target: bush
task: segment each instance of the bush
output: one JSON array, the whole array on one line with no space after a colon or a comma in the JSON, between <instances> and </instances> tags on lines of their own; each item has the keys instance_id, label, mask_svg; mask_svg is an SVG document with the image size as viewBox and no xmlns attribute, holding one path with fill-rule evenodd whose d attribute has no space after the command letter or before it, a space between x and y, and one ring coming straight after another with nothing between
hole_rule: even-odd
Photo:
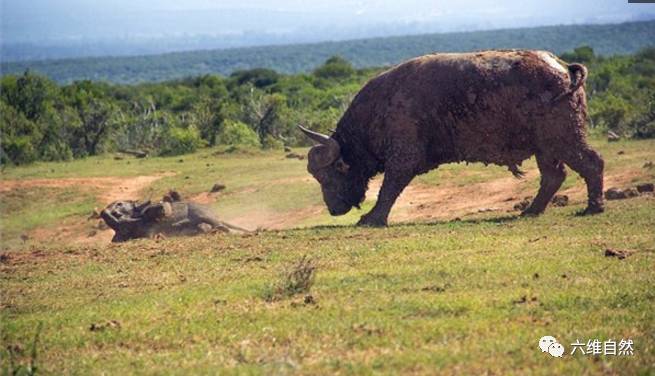
<instances>
[{"instance_id":1,"label":"bush","mask_svg":"<svg viewBox=\"0 0 655 376\"><path fill-rule=\"evenodd\" d=\"M264 137L264 138L262 142L262 147L265 149L283 149L284 147L284 143L280 140L269 134Z\"/></svg>"},{"instance_id":2,"label":"bush","mask_svg":"<svg viewBox=\"0 0 655 376\"><path fill-rule=\"evenodd\" d=\"M160 154L168 156L184 154L194 152L200 147L204 146L205 142L200 136L198 131L195 127L183 128L175 126L169 128L167 132L164 144L161 149Z\"/></svg>"},{"instance_id":3,"label":"bush","mask_svg":"<svg viewBox=\"0 0 655 376\"><path fill-rule=\"evenodd\" d=\"M229 121L225 123L218 136L219 143L226 145L238 145L258 147L261 147L259 140L258 135L244 123L239 121Z\"/></svg>"},{"instance_id":4,"label":"bush","mask_svg":"<svg viewBox=\"0 0 655 376\"><path fill-rule=\"evenodd\" d=\"M27 136L21 136L3 140L2 144L2 148L0 151L1 156L0 159L2 164L6 164L10 162L17 165L30 163L36 161L39 156L33 146L31 139Z\"/></svg>"}]
</instances>

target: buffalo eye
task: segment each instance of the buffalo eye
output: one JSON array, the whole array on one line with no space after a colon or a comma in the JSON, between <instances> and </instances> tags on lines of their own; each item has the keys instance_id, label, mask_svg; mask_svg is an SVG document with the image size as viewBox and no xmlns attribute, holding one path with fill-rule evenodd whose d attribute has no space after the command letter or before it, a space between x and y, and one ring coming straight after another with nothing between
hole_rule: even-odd
<instances>
[{"instance_id":1,"label":"buffalo eye","mask_svg":"<svg viewBox=\"0 0 655 376\"><path fill-rule=\"evenodd\" d=\"M346 173L347 173L349 169L349 165L342 160L343 159L338 159L335 163L335 167L337 170L338 171L345 174Z\"/></svg>"}]
</instances>

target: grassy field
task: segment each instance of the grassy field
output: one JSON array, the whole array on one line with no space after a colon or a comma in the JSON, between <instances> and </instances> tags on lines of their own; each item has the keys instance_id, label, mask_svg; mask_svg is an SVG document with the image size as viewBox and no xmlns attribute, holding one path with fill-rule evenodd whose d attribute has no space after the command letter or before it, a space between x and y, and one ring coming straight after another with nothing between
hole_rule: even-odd
<instances>
[{"instance_id":1,"label":"grassy field","mask_svg":"<svg viewBox=\"0 0 655 376\"><path fill-rule=\"evenodd\" d=\"M198 237L134 241L122 244L73 244L65 239L37 241L33 231L56 227L58 222L83 219L96 206L105 205L97 189L80 184L58 188L38 186L0 191L3 239L0 272L2 345L0 351L3 373L19 368L26 373L37 331L35 366L44 374L373 374L654 374L655 362L655 197L648 195L607 203L607 213L584 218L574 214L583 207L584 186L572 172L562 188L571 194L573 205L551 209L538 218L519 218L516 212L497 210L460 214L456 211L402 222L393 219L419 211L411 206L399 207L392 214L393 225L383 230L352 227L361 212L330 219L323 209L318 186L305 172L305 162L286 158L279 152L267 152L207 150L189 157L116 160L109 156L59 164L41 163L27 167L6 169L2 174L3 184L36 178L69 179L161 175L140 194L157 197L173 186L187 197L203 197L215 181L227 185L212 204L224 217L241 223L276 214L294 219L290 226L298 228L239 235L212 234ZM510 175L502 168L451 164L415 180L411 189L451 190L454 197L439 206L484 199L485 189ZM594 140L606 161L608 182L622 187L655 179L655 169L642 166L655 158L655 141L609 143ZM633 339L634 356L570 355L571 343L576 341ZM532 160L524 165L529 178L511 183L511 198L535 193L538 181ZM562 360L540 352L537 341L544 335L554 335L567 350ZM607 248L633 251L626 259L604 256ZM304 271L308 276L288 277L292 271ZM311 261L309 266L297 267L304 256ZM20 234L29 234L32 239L20 241ZM478 196L464 196L472 188Z\"/></svg>"}]
</instances>

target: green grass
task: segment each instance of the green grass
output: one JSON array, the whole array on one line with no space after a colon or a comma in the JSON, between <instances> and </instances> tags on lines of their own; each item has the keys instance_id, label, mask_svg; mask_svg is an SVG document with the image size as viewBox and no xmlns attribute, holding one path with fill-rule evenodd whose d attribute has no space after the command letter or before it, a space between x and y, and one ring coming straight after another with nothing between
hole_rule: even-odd
<instances>
[{"instance_id":1,"label":"green grass","mask_svg":"<svg viewBox=\"0 0 655 376\"><path fill-rule=\"evenodd\" d=\"M67 217L74 216L88 216L96 202L93 195L75 188L53 188L35 187L6 192L2 194L0 202L0 226L2 233L0 238L4 241L14 241L28 230L40 227L46 227L56 223Z\"/></svg>"},{"instance_id":2,"label":"green grass","mask_svg":"<svg viewBox=\"0 0 655 376\"><path fill-rule=\"evenodd\" d=\"M655 230L655 196L608 202L605 214L587 217L574 215L583 205L551 209L538 218L519 218L507 213L484 213L466 220L400 224L382 230L352 227L360 212L329 221L325 214L306 220L310 228L239 235L215 234L195 237L136 241L115 245L80 246L29 243L23 248L5 249L0 266L1 367L8 372L8 345L16 351L18 364L28 364L30 347L39 322L43 327L38 344L37 368L44 374L373 374L651 374L655 368ZM107 157L5 170L3 179L41 177L54 168L59 177L149 174L174 170L179 174L156 182L153 192L161 193L172 184L189 194L206 190L217 180L229 185L217 207L263 206L282 211L320 202L317 185L305 179L305 162L284 159L280 152L214 156L210 150L182 158L155 158L128 164ZM639 170L633 181L652 181L654 171L641 168L645 161L655 159L654 141L608 144L596 141L610 171ZM455 185L510 174L502 169L477 166L451 165L420 178L422 184ZM270 300L271 289L281 284L281 276L306 255L317 267L310 291ZM568 355L575 339L633 339L636 355L628 357ZM25 197L14 194L12 202L3 194L3 214L27 219L49 194L27 193ZM537 345L542 335L554 335L568 350L563 360L541 353ZM624 260L603 256L608 247L635 251ZM66 199L66 192L58 192L57 199L67 201L72 214L86 203ZM239 204L221 203L232 198L242 200ZM32 207L19 204L36 198ZM212 171L201 170L210 162ZM315 302L305 303L308 294Z\"/></svg>"}]
</instances>

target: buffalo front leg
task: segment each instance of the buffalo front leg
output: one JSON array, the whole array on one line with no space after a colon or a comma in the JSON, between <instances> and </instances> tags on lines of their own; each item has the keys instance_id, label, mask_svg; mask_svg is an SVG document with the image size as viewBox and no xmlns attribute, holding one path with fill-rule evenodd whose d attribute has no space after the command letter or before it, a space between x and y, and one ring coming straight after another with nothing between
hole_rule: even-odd
<instances>
[{"instance_id":1,"label":"buffalo front leg","mask_svg":"<svg viewBox=\"0 0 655 376\"><path fill-rule=\"evenodd\" d=\"M378 197L377 201L373 209L359 220L358 225L363 226L382 227L387 225L388 216L392 207L396 200L403 190L413 179L413 175L405 172L401 172L387 171L385 175Z\"/></svg>"}]
</instances>

